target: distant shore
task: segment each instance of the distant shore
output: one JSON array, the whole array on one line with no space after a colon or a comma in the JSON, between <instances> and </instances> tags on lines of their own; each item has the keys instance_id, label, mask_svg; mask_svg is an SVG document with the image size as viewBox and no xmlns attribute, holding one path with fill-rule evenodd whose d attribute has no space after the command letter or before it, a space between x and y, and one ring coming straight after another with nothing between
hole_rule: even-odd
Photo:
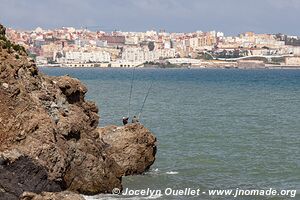
<instances>
[{"instance_id":1,"label":"distant shore","mask_svg":"<svg viewBox=\"0 0 300 200\"><path fill-rule=\"evenodd\" d=\"M300 69L300 66L285 66L277 65L257 66L168 66L150 65L146 65L148 66L138 67L136 68L145 69L154 69L152 68L159 69L247 69L245 70L254 69ZM78 68L82 69L85 68L89 69L93 68L108 69L116 68L117 69L130 69L135 67L70 67L60 66L59 64L55 65L51 64L52 65L38 65L38 67L58 68L67 68L74 69Z\"/></svg>"}]
</instances>

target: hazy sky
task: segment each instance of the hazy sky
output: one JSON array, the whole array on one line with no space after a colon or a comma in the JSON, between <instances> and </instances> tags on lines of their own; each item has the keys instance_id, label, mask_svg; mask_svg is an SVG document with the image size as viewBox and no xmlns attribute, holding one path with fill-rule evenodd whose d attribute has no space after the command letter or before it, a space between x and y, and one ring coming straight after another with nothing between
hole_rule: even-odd
<instances>
[{"instance_id":1,"label":"hazy sky","mask_svg":"<svg viewBox=\"0 0 300 200\"><path fill-rule=\"evenodd\" d=\"M143 31L153 29L157 30L162 29L172 32L189 32L199 30L206 31L213 30L222 31L228 34L235 34L247 31L254 31L260 33L276 33L280 32L295 35L300 35L300 0L0 0L0 22L9 27L20 29L32 29L38 26L45 28L53 28L65 26L83 27L96 26L100 27L104 30L108 31L116 29L124 31Z\"/></svg>"}]
</instances>

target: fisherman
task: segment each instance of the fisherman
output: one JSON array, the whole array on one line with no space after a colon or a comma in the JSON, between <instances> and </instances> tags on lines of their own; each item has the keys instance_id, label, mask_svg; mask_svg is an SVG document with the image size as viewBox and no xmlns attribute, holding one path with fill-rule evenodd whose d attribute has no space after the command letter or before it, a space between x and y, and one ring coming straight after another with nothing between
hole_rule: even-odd
<instances>
[{"instance_id":1,"label":"fisherman","mask_svg":"<svg viewBox=\"0 0 300 200\"><path fill-rule=\"evenodd\" d=\"M129 117L123 117L123 121L122 119L123 123L123 125L129 124L128 123Z\"/></svg>"},{"instance_id":2,"label":"fisherman","mask_svg":"<svg viewBox=\"0 0 300 200\"><path fill-rule=\"evenodd\" d=\"M139 121L139 120L135 115L132 120L132 123L138 123Z\"/></svg>"}]
</instances>

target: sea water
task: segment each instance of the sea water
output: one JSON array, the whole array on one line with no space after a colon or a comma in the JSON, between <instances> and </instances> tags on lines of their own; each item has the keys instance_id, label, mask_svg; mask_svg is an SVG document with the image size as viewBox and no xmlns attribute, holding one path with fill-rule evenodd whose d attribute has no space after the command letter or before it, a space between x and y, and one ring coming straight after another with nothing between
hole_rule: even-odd
<instances>
[{"instance_id":1,"label":"sea water","mask_svg":"<svg viewBox=\"0 0 300 200\"><path fill-rule=\"evenodd\" d=\"M269 189L286 190L300 190L300 70L260 70L214 69L134 69L134 75L132 97L129 110L129 98L133 69L109 69L90 68L86 69L48 68L39 68L43 73L56 76L68 74L81 80L88 88L87 99L95 101L99 107L100 121L100 127L111 124L122 125L122 118L130 112L130 116L139 114L148 89L153 80L153 84L141 115L140 121L158 137L158 150L155 163L145 175L123 177L123 185L125 190L139 191L144 190L162 191L156 195L132 196L102 195L86 198L90 199L236 199L300 199L299 194L295 197L287 196L251 196L243 195L236 198L232 196L211 196L207 194L210 189L254 189L265 190ZM200 189L201 195L165 195L166 189L179 190L195 190Z\"/></svg>"}]
</instances>

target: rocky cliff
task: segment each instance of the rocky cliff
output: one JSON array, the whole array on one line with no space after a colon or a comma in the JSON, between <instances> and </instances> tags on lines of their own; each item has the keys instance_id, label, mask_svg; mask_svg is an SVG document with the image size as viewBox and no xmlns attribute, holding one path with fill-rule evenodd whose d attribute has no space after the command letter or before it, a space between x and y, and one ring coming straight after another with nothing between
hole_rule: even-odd
<instances>
[{"instance_id":1,"label":"rocky cliff","mask_svg":"<svg viewBox=\"0 0 300 200\"><path fill-rule=\"evenodd\" d=\"M10 42L5 36L5 28L0 25L0 145L0 199L17 199L25 192L33 192L38 194L42 192L57 192L68 190L89 195L100 193L110 193L114 187L122 189L121 180L123 175L141 174L152 165L155 159L156 147L156 139L152 133L140 124L128 125L124 127L110 127L98 128L99 119L97 106L92 102L84 100L87 89L79 80L67 76L59 77L51 77L41 74L33 61L29 59L23 48ZM40 199L44 196L26 195L23 199Z\"/></svg>"}]
</instances>

